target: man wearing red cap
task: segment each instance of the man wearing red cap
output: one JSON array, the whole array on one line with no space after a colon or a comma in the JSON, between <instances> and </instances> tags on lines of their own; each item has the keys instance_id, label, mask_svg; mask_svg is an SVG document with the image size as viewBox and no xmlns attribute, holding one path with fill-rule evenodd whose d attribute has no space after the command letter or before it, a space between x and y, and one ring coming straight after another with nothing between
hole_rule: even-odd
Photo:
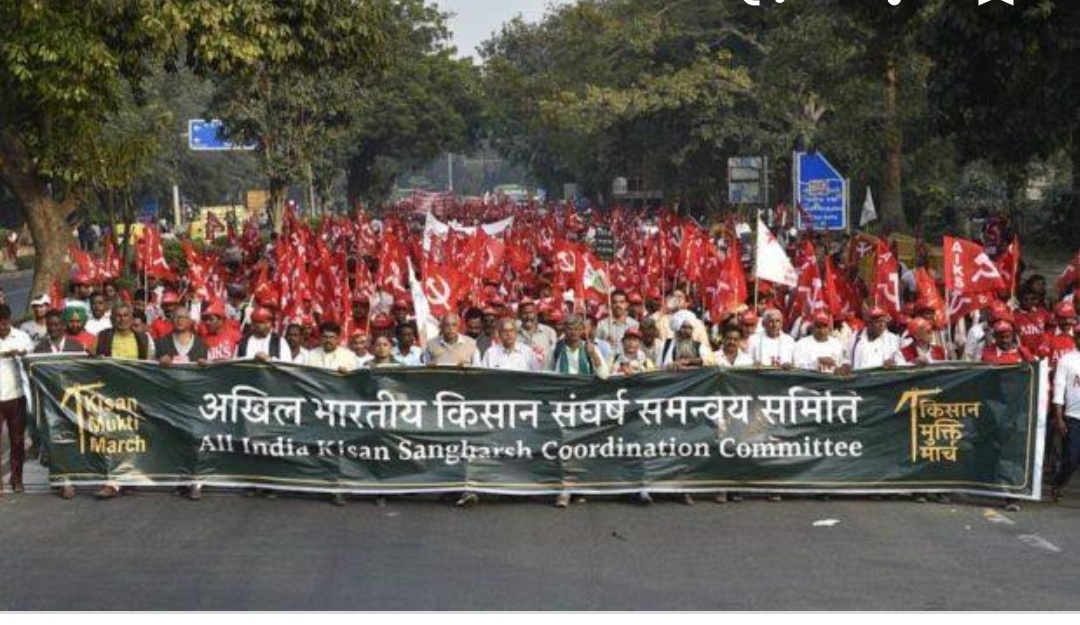
<instances>
[{"instance_id":1,"label":"man wearing red cap","mask_svg":"<svg viewBox=\"0 0 1080 625\"><path fill-rule=\"evenodd\" d=\"M149 334L155 341L170 335L173 330L171 319L180 302L179 296L174 291L166 291L162 297L161 303L163 314L152 321L149 327Z\"/></svg>"},{"instance_id":2,"label":"man wearing red cap","mask_svg":"<svg viewBox=\"0 0 1080 625\"><path fill-rule=\"evenodd\" d=\"M1075 306L1069 302L1060 302L1055 308L1055 320L1057 326L1055 330L1046 334L1044 344L1048 352L1049 362L1051 373L1055 370L1061 358L1066 354L1076 349L1075 338L1075 328L1077 321Z\"/></svg>"},{"instance_id":3,"label":"man wearing red cap","mask_svg":"<svg viewBox=\"0 0 1080 625\"><path fill-rule=\"evenodd\" d=\"M1025 347L1016 340L1015 326L1013 322L1003 319L996 322L993 327L994 344L984 348L982 355L982 362L997 365L1008 365L1031 361L1033 356Z\"/></svg>"},{"instance_id":4,"label":"man wearing red cap","mask_svg":"<svg viewBox=\"0 0 1080 625\"><path fill-rule=\"evenodd\" d=\"M946 355L943 346L932 344L932 324L921 317L915 317L907 323L907 334L913 340L905 347L901 351L904 360L909 365L922 366L946 360Z\"/></svg>"},{"instance_id":5,"label":"man wearing red cap","mask_svg":"<svg viewBox=\"0 0 1080 625\"><path fill-rule=\"evenodd\" d=\"M983 349L992 343L992 327L997 321L1004 320L1013 321L1012 312L1004 302L995 300L986 308L981 311L981 318L980 322L973 324L966 337L963 356L964 361L973 362L981 362Z\"/></svg>"},{"instance_id":6,"label":"man wearing red cap","mask_svg":"<svg viewBox=\"0 0 1080 625\"><path fill-rule=\"evenodd\" d=\"M844 355L845 351L840 342L832 336L833 325L831 316L824 312L820 312L813 315L811 319L812 324L811 335L801 339L796 343L793 356L795 368L826 373L844 372L847 368Z\"/></svg>"},{"instance_id":7,"label":"man wearing red cap","mask_svg":"<svg viewBox=\"0 0 1080 625\"><path fill-rule=\"evenodd\" d=\"M847 357L853 369L858 370L886 367L893 367L904 363L904 359L900 351L900 342L898 337L887 329L889 318L887 313L882 308L874 306L867 313L867 324L865 328L854 334L847 352Z\"/></svg>"},{"instance_id":8,"label":"man wearing red cap","mask_svg":"<svg viewBox=\"0 0 1080 625\"><path fill-rule=\"evenodd\" d=\"M273 313L265 307L260 307L251 312L251 332L241 340L237 348L236 359L256 359L265 361L274 360L281 360L284 353L283 342L280 336L276 333L271 332Z\"/></svg>"},{"instance_id":9,"label":"man wearing red cap","mask_svg":"<svg viewBox=\"0 0 1080 625\"><path fill-rule=\"evenodd\" d=\"M1038 354L1045 351L1044 341L1046 329L1050 318L1049 312L1040 307L1041 297L1033 290L1027 287L1020 295L1021 308L1014 313L1014 325L1018 340L1031 354Z\"/></svg>"},{"instance_id":10,"label":"man wearing red cap","mask_svg":"<svg viewBox=\"0 0 1080 625\"><path fill-rule=\"evenodd\" d=\"M226 325L226 314L223 304L215 301L203 311L202 316L201 336L207 348L207 360L211 362L229 360L233 358L241 338L240 332L233 327Z\"/></svg>"}]
</instances>

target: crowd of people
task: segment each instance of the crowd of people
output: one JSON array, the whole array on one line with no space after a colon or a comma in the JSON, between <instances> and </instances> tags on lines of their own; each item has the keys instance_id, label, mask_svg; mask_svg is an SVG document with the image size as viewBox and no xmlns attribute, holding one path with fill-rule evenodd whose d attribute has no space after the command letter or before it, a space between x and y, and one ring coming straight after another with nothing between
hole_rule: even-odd
<instances>
[{"instance_id":1,"label":"crowd of people","mask_svg":"<svg viewBox=\"0 0 1080 625\"><path fill-rule=\"evenodd\" d=\"M756 293L722 310L708 303L705 293L687 280L659 280L660 288L609 288L602 299L584 301L540 263L528 262L536 279L508 283L483 278L469 295L457 299L431 324L422 314L428 308L374 283L369 290L342 279L349 306L347 315L282 305L283 293L267 297L258 280L229 282L217 297L212 289L194 288L192 276L162 277L144 267L133 290L125 290L115 277L94 277L78 265L62 302L52 293L37 294L31 301L29 318L19 325L6 305L0 303L0 414L10 433L11 490L21 492L27 415L15 357L31 354L85 355L155 361L164 366L247 359L298 364L346 373L369 367L468 367L603 377L704 368L777 368L843 376L855 371L885 367L920 367L951 361L1013 364L1045 358L1053 370L1053 432L1062 443L1052 494L1056 498L1080 462L1080 435L1073 435L1080 418L1080 356L1077 352L1074 283L1059 284L1060 300L1051 306L1045 278L1036 275L1020 282L1014 299L1009 292L985 299L984 305L941 325L940 309L920 298L905 266L899 277L902 310L892 313L869 297L859 314L836 315L827 306L791 312L782 289ZM242 262L232 276L253 275L259 262ZM110 499L122 493L116 485L105 485L95 495ZM283 242L277 238L262 252L268 259ZM843 268L847 249L835 252L835 263ZM187 496L198 500L202 490L196 483ZM61 497L75 497L74 488L63 486ZM475 494L461 497L462 506L476 502ZM41 453L41 441L34 440L30 454ZM564 508L571 499L560 495L556 503ZM379 261L366 258L376 273Z\"/></svg>"}]
</instances>

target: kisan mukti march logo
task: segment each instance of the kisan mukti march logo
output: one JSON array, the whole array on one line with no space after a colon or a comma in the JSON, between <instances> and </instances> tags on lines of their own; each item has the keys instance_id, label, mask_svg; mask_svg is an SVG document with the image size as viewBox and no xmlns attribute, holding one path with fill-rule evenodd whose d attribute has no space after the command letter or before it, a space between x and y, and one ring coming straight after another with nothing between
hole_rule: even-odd
<instances>
[{"instance_id":1,"label":"kisan mukti march logo","mask_svg":"<svg viewBox=\"0 0 1080 625\"><path fill-rule=\"evenodd\" d=\"M911 444L911 454L912 464L924 460L932 463L945 462L957 462L959 458L959 443L963 439L965 428L964 419L971 417L978 418L981 414L981 402L969 402L941 403L932 398L941 394L942 389L911 389L903 394L894 411L899 414L906 405L910 410Z\"/></svg>"},{"instance_id":2,"label":"kisan mukti march logo","mask_svg":"<svg viewBox=\"0 0 1080 625\"><path fill-rule=\"evenodd\" d=\"M146 439L139 434L141 419L138 414L138 401L131 397L111 398L98 391L106 385L102 382L70 386L65 392L61 400L61 407L75 415L78 431L80 454L141 454L147 451Z\"/></svg>"}]
</instances>

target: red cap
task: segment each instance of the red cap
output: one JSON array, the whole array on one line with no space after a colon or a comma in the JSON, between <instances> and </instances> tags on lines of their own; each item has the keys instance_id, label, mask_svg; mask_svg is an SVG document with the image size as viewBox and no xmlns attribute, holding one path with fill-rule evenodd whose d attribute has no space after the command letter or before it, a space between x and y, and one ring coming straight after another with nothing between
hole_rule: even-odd
<instances>
[{"instance_id":1,"label":"red cap","mask_svg":"<svg viewBox=\"0 0 1080 625\"><path fill-rule=\"evenodd\" d=\"M1006 319L1002 319L993 324L993 328L994 332L1014 331L1014 325L1012 321Z\"/></svg>"},{"instance_id":2,"label":"red cap","mask_svg":"<svg viewBox=\"0 0 1080 625\"><path fill-rule=\"evenodd\" d=\"M264 307L258 307L251 313L251 320L254 322L258 322L271 321L273 317L273 313L268 309Z\"/></svg>"},{"instance_id":3,"label":"red cap","mask_svg":"<svg viewBox=\"0 0 1080 625\"><path fill-rule=\"evenodd\" d=\"M556 324L562 322L565 317L564 313L560 309L555 309L550 312L548 318L551 322Z\"/></svg>"},{"instance_id":4,"label":"red cap","mask_svg":"<svg viewBox=\"0 0 1080 625\"><path fill-rule=\"evenodd\" d=\"M225 310L223 305L219 301L215 301L209 305L203 313L203 317L210 316L215 316L224 318L225 314Z\"/></svg>"},{"instance_id":5,"label":"red cap","mask_svg":"<svg viewBox=\"0 0 1080 625\"><path fill-rule=\"evenodd\" d=\"M372 327L381 329L385 329L393 326L394 322L389 316L383 313L381 313L374 316L371 321Z\"/></svg>"},{"instance_id":6,"label":"red cap","mask_svg":"<svg viewBox=\"0 0 1080 625\"><path fill-rule=\"evenodd\" d=\"M409 305L406 301L402 300L396 300L393 304L392 309L397 310L409 310Z\"/></svg>"},{"instance_id":7,"label":"red cap","mask_svg":"<svg viewBox=\"0 0 1080 625\"><path fill-rule=\"evenodd\" d=\"M627 299L628 303L636 305L643 304L643 299L641 295L635 292L628 295Z\"/></svg>"},{"instance_id":8,"label":"red cap","mask_svg":"<svg viewBox=\"0 0 1080 625\"><path fill-rule=\"evenodd\" d=\"M752 310L748 310L742 314L740 318L740 323L743 325L757 325L759 321L758 315Z\"/></svg>"},{"instance_id":9,"label":"red cap","mask_svg":"<svg viewBox=\"0 0 1080 625\"><path fill-rule=\"evenodd\" d=\"M909 336L913 336L918 332L931 329L931 323L925 319L920 317L917 317L910 320L907 324L907 332Z\"/></svg>"},{"instance_id":10,"label":"red cap","mask_svg":"<svg viewBox=\"0 0 1080 625\"><path fill-rule=\"evenodd\" d=\"M630 337L635 338L641 339L642 335L641 331L637 327L633 327L626 330L623 335L623 339Z\"/></svg>"},{"instance_id":11,"label":"red cap","mask_svg":"<svg viewBox=\"0 0 1080 625\"><path fill-rule=\"evenodd\" d=\"M360 303L369 304L369 297L365 294L359 293L352 296L352 303Z\"/></svg>"},{"instance_id":12,"label":"red cap","mask_svg":"<svg viewBox=\"0 0 1080 625\"><path fill-rule=\"evenodd\" d=\"M1062 301L1055 308L1055 315L1059 321L1073 320L1077 317L1075 306L1070 302L1066 302Z\"/></svg>"},{"instance_id":13,"label":"red cap","mask_svg":"<svg viewBox=\"0 0 1080 625\"><path fill-rule=\"evenodd\" d=\"M536 307L536 304L531 298L525 297L520 302L518 305L519 310L526 307Z\"/></svg>"},{"instance_id":14,"label":"red cap","mask_svg":"<svg viewBox=\"0 0 1080 625\"><path fill-rule=\"evenodd\" d=\"M872 319L884 317L888 317L888 313L884 309L879 306L873 306L867 311L866 316L867 319Z\"/></svg>"},{"instance_id":15,"label":"red cap","mask_svg":"<svg viewBox=\"0 0 1080 625\"><path fill-rule=\"evenodd\" d=\"M823 312L819 312L814 314L812 318L812 322L816 325L821 324L831 326L832 324L832 320L831 316L827 313Z\"/></svg>"},{"instance_id":16,"label":"red cap","mask_svg":"<svg viewBox=\"0 0 1080 625\"><path fill-rule=\"evenodd\" d=\"M299 321L300 326L309 327L313 327L316 325L314 316L309 313L305 313L300 316Z\"/></svg>"},{"instance_id":17,"label":"red cap","mask_svg":"<svg viewBox=\"0 0 1080 625\"><path fill-rule=\"evenodd\" d=\"M162 297L161 305L172 304L178 304L180 301L179 295L172 291L165 291Z\"/></svg>"},{"instance_id":18,"label":"red cap","mask_svg":"<svg viewBox=\"0 0 1080 625\"><path fill-rule=\"evenodd\" d=\"M1007 320L1011 321L1013 317L1011 312L1007 305L999 300L995 300L989 305L990 317L990 322L995 322L1001 320Z\"/></svg>"}]
</instances>

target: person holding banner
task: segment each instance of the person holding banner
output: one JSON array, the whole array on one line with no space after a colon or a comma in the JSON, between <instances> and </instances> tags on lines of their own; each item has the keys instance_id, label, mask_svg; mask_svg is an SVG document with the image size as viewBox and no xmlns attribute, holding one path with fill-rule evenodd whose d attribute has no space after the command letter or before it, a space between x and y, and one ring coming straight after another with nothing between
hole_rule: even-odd
<instances>
[{"instance_id":1,"label":"person holding banner","mask_svg":"<svg viewBox=\"0 0 1080 625\"><path fill-rule=\"evenodd\" d=\"M359 368L357 358L353 352L341 346L340 341L341 328L337 323L328 321L320 325L321 344L318 348L311 350L306 354L304 364L309 366L341 373L349 373ZM385 341L389 346L389 338Z\"/></svg>"},{"instance_id":2,"label":"person holding banner","mask_svg":"<svg viewBox=\"0 0 1080 625\"><path fill-rule=\"evenodd\" d=\"M747 350L753 360L755 366L762 367L790 369L793 365L794 359L795 340L789 335L783 332L783 314L779 309L771 308L764 312L762 323L765 331L750 336Z\"/></svg>"},{"instance_id":3,"label":"person holding banner","mask_svg":"<svg viewBox=\"0 0 1080 625\"><path fill-rule=\"evenodd\" d=\"M795 368L825 373L844 373L847 369L843 347L839 341L831 335L833 326L831 315L824 312L818 312L811 317L812 324L811 335L801 339L796 343L793 356Z\"/></svg>"},{"instance_id":4,"label":"person holding banner","mask_svg":"<svg viewBox=\"0 0 1080 625\"><path fill-rule=\"evenodd\" d=\"M920 316L909 320L907 327L907 335L911 337L912 341L902 349L901 353L906 364L917 366L923 366L947 360L943 346L932 344L932 325Z\"/></svg>"},{"instance_id":5,"label":"person holding banner","mask_svg":"<svg viewBox=\"0 0 1080 625\"><path fill-rule=\"evenodd\" d=\"M271 326L273 314L270 310L264 307L260 307L251 312L251 333L244 337L237 346L236 359L256 359L264 361L281 360L285 352L283 348L283 341L278 334L271 332Z\"/></svg>"},{"instance_id":6,"label":"person holding banner","mask_svg":"<svg viewBox=\"0 0 1080 625\"><path fill-rule=\"evenodd\" d=\"M511 318L501 318L495 322L495 338L489 349L482 354L481 367L492 369L523 371L536 371L541 370L541 365L531 347L525 345L517 341L518 332L516 322Z\"/></svg>"},{"instance_id":7,"label":"person holding banner","mask_svg":"<svg viewBox=\"0 0 1080 625\"><path fill-rule=\"evenodd\" d=\"M208 356L208 349L205 342L194 332L194 325L187 307L179 306L172 311L172 333L156 341L156 352L159 363L166 366L174 364L206 364Z\"/></svg>"},{"instance_id":8,"label":"person holding banner","mask_svg":"<svg viewBox=\"0 0 1080 625\"><path fill-rule=\"evenodd\" d=\"M669 327L673 337L667 339L663 344L659 366L666 369L677 370L700 367L713 362L712 354L707 341L699 341L696 337L698 333L699 322L693 312L686 310L679 310L670 316Z\"/></svg>"},{"instance_id":9,"label":"person holding banner","mask_svg":"<svg viewBox=\"0 0 1080 625\"><path fill-rule=\"evenodd\" d=\"M566 321L566 334L564 339L555 345L552 360L552 371L559 373L571 375L595 375L605 379L608 375L608 366L595 345L585 340L585 321L578 315L571 315Z\"/></svg>"},{"instance_id":10,"label":"person holding banner","mask_svg":"<svg viewBox=\"0 0 1080 625\"><path fill-rule=\"evenodd\" d=\"M440 320L440 334L428 342L423 355L423 363L429 366L454 366L459 367L479 365L479 356L474 340L458 332L460 317L454 313L449 313Z\"/></svg>"},{"instance_id":11,"label":"person holding banner","mask_svg":"<svg viewBox=\"0 0 1080 625\"><path fill-rule=\"evenodd\" d=\"M1054 376L1053 391L1053 428L1058 435L1064 438L1062 462L1052 483L1051 498L1056 502L1060 500L1062 491L1080 464L1080 352L1074 350L1061 357ZM1074 340L1074 346L1080 348L1080 341Z\"/></svg>"},{"instance_id":12,"label":"person holding banner","mask_svg":"<svg viewBox=\"0 0 1080 625\"><path fill-rule=\"evenodd\" d=\"M33 345L29 335L13 327L10 307L6 304L0 304L0 435L6 426L9 440L10 486L15 493L24 493L23 476L23 466L25 461L26 401L19 365L17 359L33 351ZM3 484L0 482L0 497L3 497Z\"/></svg>"},{"instance_id":13,"label":"person holding banner","mask_svg":"<svg viewBox=\"0 0 1080 625\"><path fill-rule=\"evenodd\" d=\"M744 328L737 325L728 325L721 330L722 338L721 351L716 358L717 366L722 368L749 367L754 366L754 362L750 355L741 348L744 335Z\"/></svg>"},{"instance_id":14,"label":"person holding banner","mask_svg":"<svg viewBox=\"0 0 1080 625\"><path fill-rule=\"evenodd\" d=\"M613 356L610 367L611 375L632 375L654 370L655 364L642 348L642 334L638 328L629 328L623 333L621 350Z\"/></svg>"},{"instance_id":15,"label":"person holding banner","mask_svg":"<svg viewBox=\"0 0 1080 625\"><path fill-rule=\"evenodd\" d=\"M1009 365L1032 361L1033 357L1026 347L1017 341L1014 322L1003 319L996 322L993 327L994 344L984 349L982 356L982 362L997 365Z\"/></svg>"},{"instance_id":16,"label":"person holding banner","mask_svg":"<svg viewBox=\"0 0 1080 625\"><path fill-rule=\"evenodd\" d=\"M851 345L847 351L847 357L853 369L858 370L885 367L894 367L905 362L900 350L900 339L887 329L889 318L885 310L876 306L867 311L867 324L865 328L854 334L851 340Z\"/></svg>"}]
</instances>

